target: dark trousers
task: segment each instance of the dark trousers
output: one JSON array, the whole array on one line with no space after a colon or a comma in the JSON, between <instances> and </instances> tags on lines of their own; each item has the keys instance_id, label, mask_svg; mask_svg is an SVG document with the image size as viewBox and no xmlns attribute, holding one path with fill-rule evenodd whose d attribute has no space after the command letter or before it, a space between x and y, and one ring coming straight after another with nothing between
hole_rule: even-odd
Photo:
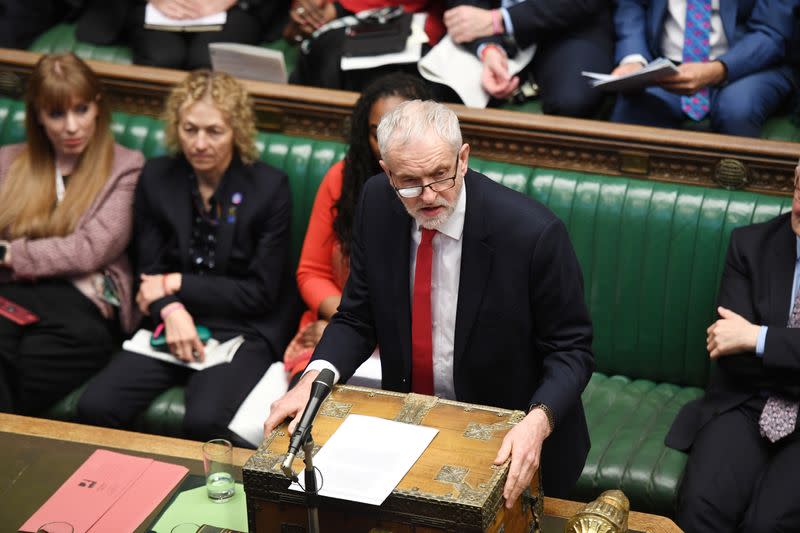
<instances>
[{"instance_id":1,"label":"dark trousers","mask_svg":"<svg viewBox=\"0 0 800 533\"><path fill-rule=\"evenodd\" d=\"M760 435L757 422L766 399L757 397L713 419L700 430L692 446L679 496L677 522L687 533L706 532L778 533L800 531L800 500L796 492L796 484L800 476L800 432L795 432L774 444Z\"/></svg>"},{"instance_id":2,"label":"dark trousers","mask_svg":"<svg viewBox=\"0 0 800 533\"><path fill-rule=\"evenodd\" d=\"M758 137L766 120L780 109L795 88L792 73L787 67L779 67L756 72L720 87L711 87L709 117L713 131L725 134ZM645 90L619 94L611 117L611 121L670 128L679 128L687 118L681 108L681 96L667 91L661 87L655 86Z\"/></svg>"},{"instance_id":3,"label":"dark trousers","mask_svg":"<svg viewBox=\"0 0 800 533\"><path fill-rule=\"evenodd\" d=\"M208 440L214 438L233 438L227 426L241 404L266 371L274 358L266 342L259 338L246 336L246 340L241 346L230 363L217 365L201 371L197 371L151 358L143 355L124 351L114 357L108 366L91 380L78 403L79 420L86 423L116 428L129 428L138 414L145 410L153 399L168 388L177 385L186 385L185 402L186 409L183 425L185 436L195 440ZM229 338L234 335L225 335L218 331L212 331L213 336L220 340Z\"/></svg>"},{"instance_id":4,"label":"dark trousers","mask_svg":"<svg viewBox=\"0 0 800 533\"><path fill-rule=\"evenodd\" d=\"M114 326L102 316L97 307L67 280L46 280L33 283L12 283L0 284L0 295L20 305L37 315L40 319L37 323L21 326L0 315L0 411L32 415L38 415L83 383L106 364L114 348Z\"/></svg>"},{"instance_id":5,"label":"dark trousers","mask_svg":"<svg viewBox=\"0 0 800 533\"><path fill-rule=\"evenodd\" d=\"M235 6L227 11L227 20L221 31L199 32L177 32L154 30L144 28L144 5L131 8L128 20L128 34L133 53L133 63L159 67L191 70L211 67L208 45L213 42L234 42L248 44L258 44L262 37L262 25L256 16Z\"/></svg>"},{"instance_id":6,"label":"dark trousers","mask_svg":"<svg viewBox=\"0 0 800 533\"><path fill-rule=\"evenodd\" d=\"M612 32L600 32L596 27L586 31L569 32L561 37L548 39L538 45L532 61L528 68L538 86L543 112L547 114L585 118L592 118L601 106L605 97L603 92L591 87L580 73L586 71L606 73L613 69L613 47Z\"/></svg>"}]
</instances>

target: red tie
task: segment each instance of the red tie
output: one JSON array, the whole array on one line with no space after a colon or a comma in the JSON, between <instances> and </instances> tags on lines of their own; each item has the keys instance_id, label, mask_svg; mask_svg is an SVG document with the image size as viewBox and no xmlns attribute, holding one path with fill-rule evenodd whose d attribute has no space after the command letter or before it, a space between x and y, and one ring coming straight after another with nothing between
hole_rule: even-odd
<instances>
[{"instance_id":1,"label":"red tie","mask_svg":"<svg viewBox=\"0 0 800 533\"><path fill-rule=\"evenodd\" d=\"M437 230L422 229L421 241L417 250L412 307L412 391L420 394L433 395L433 376L432 361L433 357L432 338L431 287L432 257L433 253L432 240Z\"/></svg>"}]
</instances>

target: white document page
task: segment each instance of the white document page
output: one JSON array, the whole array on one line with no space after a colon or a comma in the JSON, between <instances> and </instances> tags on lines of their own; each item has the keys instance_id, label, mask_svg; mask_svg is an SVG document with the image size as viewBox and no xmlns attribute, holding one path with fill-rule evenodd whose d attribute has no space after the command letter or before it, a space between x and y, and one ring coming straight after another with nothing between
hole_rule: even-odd
<instances>
[{"instance_id":1,"label":"white document page","mask_svg":"<svg viewBox=\"0 0 800 533\"><path fill-rule=\"evenodd\" d=\"M319 492L323 496L376 505L382 504L428 446L438 432L437 428L407 424L374 417L350 414L314 457L314 465L322 473L322 485ZM290 488L294 490L301 490L295 483Z\"/></svg>"},{"instance_id":2,"label":"white document page","mask_svg":"<svg viewBox=\"0 0 800 533\"><path fill-rule=\"evenodd\" d=\"M172 26L176 27L195 26L202 26L225 25L227 18L227 12L224 11L203 17L192 19L174 19L170 18L165 15L150 3L148 2L146 6L145 15L145 25L160 26Z\"/></svg>"},{"instance_id":3,"label":"white document page","mask_svg":"<svg viewBox=\"0 0 800 533\"><path fill-rule=\"evenodd\" d=\"M646 66L627 75L622 76L584 71L580 74L589 79L590 86L609 91L624 91L628 90L639 89L650 86L662 79L674 73L678 72L678 68L668 59L662 57L651 62Z\"/></svg>"},{"instance_id":4,"label":"white document page","mask_svg":"<svg viewBox=\"0 0 800 533\"><path fill-rule=\"evenodd\" d=\"M485 108L489 102L491 97L482 87L481 78L483 67L481 60L463 46L457 45L453 42L449 35L445 35L418 64L418 71L427 80L447 85L453 89L468 107ZM515 57L508 59L509 73L513 76L520 72L533 58L536 48L535 44L518 52Z\"/></svg>"},{"instance_id":5,"label":"white document page","mask_svg":"<svg viewBox=\"0 0 800 533\"><path fill-rule=\"evenodd\" d=\"M263 425L270 412L270 407L273 402L283 396L288 389L288 380L283 362L275 362L267 370L259 382L251 391L242 403L228 426L229 429L256 447L263 441L264 433Z\"/></svg>"},{"instance_id":6,"label":"white document page","mask_svg":"<svg viewBox=\"0 0 800 533\"><path fill-rule=\"evenodd\" d=\"M230 362L238 349L244 341L243 336L239 335L223 343L211 338L206 342L204 351L205 361L186 363L168 352L157 350L151 347L150 342L153 333L148 330L139 329L131 339L124 341L122 346L124 350L161 360L175 365L184 366L197 370L202 370L216 365Z\"/></svg>"}]
</instances>

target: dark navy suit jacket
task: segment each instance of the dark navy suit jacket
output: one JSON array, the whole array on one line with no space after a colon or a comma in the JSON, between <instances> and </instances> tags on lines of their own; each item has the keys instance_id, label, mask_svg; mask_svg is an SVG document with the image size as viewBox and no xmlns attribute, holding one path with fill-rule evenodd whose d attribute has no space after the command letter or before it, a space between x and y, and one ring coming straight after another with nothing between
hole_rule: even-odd
<instances>
[{"instance_id":1,"label":"dark navy suit jacket","mask_svg":"<svg viewBox=\"0 0 800 533\"><path fill-rule=\"evenodd\" d=\"M584 299L582 274L564 224L543 205L470 170L466 173L466 209L455 329L453 381L458 401L525 410L535 403L544 403L554 411L555 431L544 443L542 459L544 489L549 495L566 496L582 471L589 448L589 438L580 396L593 371L592 327ZM384 390L411 391L410 245L412 222L384 173L367 181L358 208L350 260L350 273L337 314L332 318L313 356L333 363L346 381L370 354L380 344Z\"/></svg>"},{"instance_id":2,"label":"dark navy suit jacket","mask_svg":"<svg viewBox=\"0 0 800 533\"><path fill-rule=\"evenodd\" d=\"M752 323L769 326L762 358L752 353L725 356L712 363L712 373L706 393L703 397L687 404L679 413L666 438L666 445L688 451L700 429L714 417L736 407L756 395L775 391L800 400L800 328L787 328L796 257L796 238L790 224L790 214L786 213L767 222L735 229L732 233L717 304L732 310Z\"/></svg>"}]
</instances>

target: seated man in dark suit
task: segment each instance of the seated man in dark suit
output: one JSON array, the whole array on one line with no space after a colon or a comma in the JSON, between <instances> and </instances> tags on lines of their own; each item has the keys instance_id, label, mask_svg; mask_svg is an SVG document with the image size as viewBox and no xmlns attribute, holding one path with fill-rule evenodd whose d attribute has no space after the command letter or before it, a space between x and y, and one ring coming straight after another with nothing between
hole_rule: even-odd
<instances>
[{"instance_id":1,"label":"seated man in dark suit","mask_svg":"<svg viewBox=\"0 0 800 533\"><path fill-rule=\"evenodd\" d=\"M619 0L614 15L617 37L615 57L619 65L612 74L622 75L632 73L658 57L665 57L680 65L679 72L661 80L659 85L640 91L619 95L611 118L615 121L665 127L679 127L686 118L698 121L709 116L713 131L732 135L759 136L764 122L782 105L793 90L794 82L791 70L786 61L786 44L792 32L792 11L799 0Z\"/></svg>"},{"instance_id":2,"label":"seated man in dark suit","mask_svg":"<svg viewBox=\"0 0 800 533\"><path fill-rule=\"evenodd\" d=\"M544 113L580 117L591 117L602 103L603 93L590 87L581 75L581 71L608 72L613 67L613 31L610 2L606 0L505 0L501 2L486 0L456 0L449 3L456 6L446 12L444 19L449 34L455 43L463 43L478 54L483 64L482 84L485 91L495 98L503 99L512 95L520 85L520 80L531 76L538 87ZM527 48L533 44L537 47L532 60L519 76L510 76L507 58L515 54L519 48Z\"/></svg>"},{"instance_id":3,"label":"seated man in dark suit","mask_svg":"<svg viewBox=\"0 0 800 533\"><path fill-rule=\"evenodd\" d=\"M545 494L565 496L581 473L589 447L589 438L580 396L593 371L591 323L584 300L582 275L564 224L543 205L468 168L469 145L463 144L457 117L444 105L416 100L401 104L382 118L377 133L384 173L370 178L364 186L356 216L350 260L350 272L338 311L331 319L299 384L273 405L264 430L271 431L287 417L301 413L309 397L312 381L322 368L331 368L341 382L348 380L379 343L384 389L406 392L412 391L467 402L528 411L528 415L507 434L496 459L499 464L512 457L504 496L509 507L529 484L541 461L546 465L543 480Z\"/></svg>"},{"instance_id":4,"label":"seated man in dark suit","mask_svg":"<svg viewBox=\"0 0 800 533\"><path fill-rule=\"evenodd\" d=\"M718 300L720 318L708 328L708 349L712 362L712 376L705 396L686 405L678 415L666 439L667 446L690 452L679 500L677 523L688 532L759 532L800 531L800 502L795 491L796 480L800 478L800 432L795 430L800 390L800 164L795 172L795 187L792 211L767 222L735 229L732 234Z\"/></svg>"}]
</instances>

